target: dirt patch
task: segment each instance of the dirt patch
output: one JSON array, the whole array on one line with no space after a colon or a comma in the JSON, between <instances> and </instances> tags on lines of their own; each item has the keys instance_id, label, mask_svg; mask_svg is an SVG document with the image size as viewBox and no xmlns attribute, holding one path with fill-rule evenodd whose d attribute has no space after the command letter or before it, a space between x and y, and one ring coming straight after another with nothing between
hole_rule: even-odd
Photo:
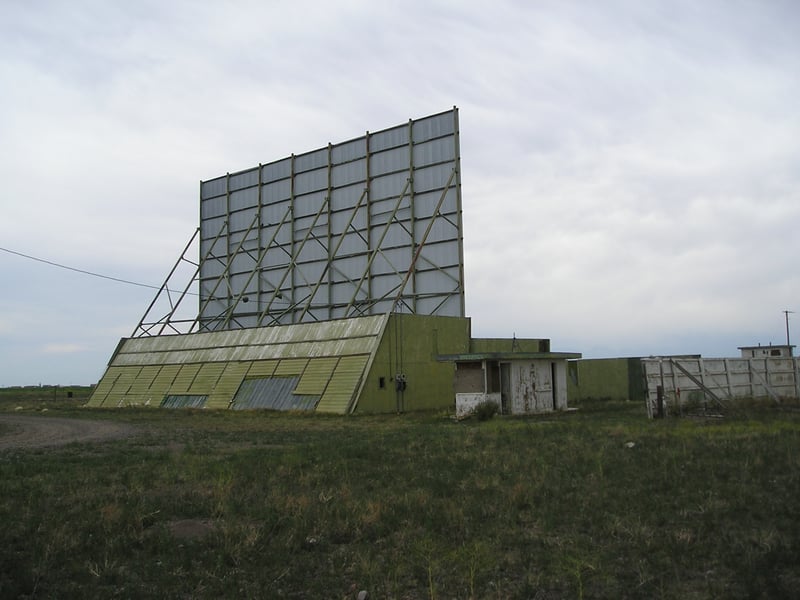
<instances>
[{"instance_id":1,"label":"dirt patch","mask_svg":"<svg viewBox=\"0 0 800 600\"><path fill-rule=\"evenodd\" d=\"M63 445L78 442L96 442L126 438L138 433L139 429L131 425L104 421L67 418L0 414L0 450L35 448Z\"/></svg>"},{"instance_id":2,"label":"dirt patch","mask_svg":"<svg viewBox=\"0 0 800 600\"><path fill-rule=\"evenodd\" d=\"M173 537L179 540L193 541L204 537L216 531L217 528L213 521L206 519L185 519L167 522L167 527Z\"/></svg>"}]
</instances>

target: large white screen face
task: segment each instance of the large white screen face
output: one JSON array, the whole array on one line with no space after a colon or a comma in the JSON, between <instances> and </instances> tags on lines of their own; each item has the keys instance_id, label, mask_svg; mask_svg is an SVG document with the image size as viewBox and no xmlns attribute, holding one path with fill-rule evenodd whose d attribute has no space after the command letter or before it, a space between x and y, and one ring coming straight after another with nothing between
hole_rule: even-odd
<instances>
[{"instance_id":1,"label":"large white screen face","mask_svg":"<svg viewBox=\"0 0 800 600\"><path fill-rule=\"evenodd\" d=\"M464 317L463 248L459 153L458 113L457 108L343 142L201 183L200 329L212 330L319 321L394 311Z\"/></svg>"}]
</instances>

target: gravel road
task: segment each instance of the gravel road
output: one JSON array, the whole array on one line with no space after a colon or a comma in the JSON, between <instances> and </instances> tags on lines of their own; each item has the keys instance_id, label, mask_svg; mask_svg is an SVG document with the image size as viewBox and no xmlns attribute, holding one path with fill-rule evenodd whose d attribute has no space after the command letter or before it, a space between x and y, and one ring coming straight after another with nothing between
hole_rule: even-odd
<instances>
[{"instance_id":1,"label":"gravel road","mask_svg":"<svg viewBox=\"0 0 800 600\"><path fill-rule=\"evenodd\" d=\"M138 431L136 427L124 424L97 420L5 414L0 414L0 450L35 448L64 445L75 442L96 442L124 438L134 435Z\"/></svg>"}]
</instances>

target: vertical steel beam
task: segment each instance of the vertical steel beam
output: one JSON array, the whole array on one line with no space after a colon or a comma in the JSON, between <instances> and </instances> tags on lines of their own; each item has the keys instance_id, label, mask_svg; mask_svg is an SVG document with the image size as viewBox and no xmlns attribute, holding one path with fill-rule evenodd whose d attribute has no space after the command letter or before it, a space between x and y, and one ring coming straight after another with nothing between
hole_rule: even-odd
<instances>
[{"instance_id":1,"label":"vertical steel beam","mask_svg":"<svg viewBox=\"0 0 800 600\"><path fill-rule=\"evenodd\" d=\"M451 184L456 174L455 168L452 172L436 206L424 233L420 240L405 277L402 282L399 290L392 305L392 311L403 296L405 287L415 271L417 262L426 242L449 190Z\"/></svg>"},{"instance_id":2,"label":"vertical steel beam","mask_svg":"<svg viewBox=\"0 0 800 600\"><path fill-rule=\"evenodd\" d=\"M414 121L409 118L408 127L408 149L409 171L412 175L412 182L410 190L410 230L411 242L410 251L411 249L412 265L418 244L415 225L416 219L415 200L415 192L413 182L415 165L414 160ZM416 282L416 275L411 268L409 268L412 291L416 291L417 287ZM412 313L417 313L417 307L416 298L412 296L412 306L409 307ZM392 304L393 310L396 304ZM406 278L409 278L407 273Z\"/></svg>"},{"instance_id":3,"label":"vertical steel beam","mask_svg":"<svg viewBox=\"0 0 800 600\"><path fill-rule=\"evenodd\" d=\"M465 297L464 268L464 259L463 238L464 240L463 225L462 200L460 174L461 170L460 163L460 136L458 108L453 105L454 129L454 154L456 177L456 201L458 240L457 242L459 255L458 261L459 265L460 297L460 316L466 316Z\"/></svg>"},{"instance_id":4,"label":"vertical steel beam","mask_svg":"<svg viewBox=\"0 0 800 600\"><path fill-rule=\"evenodd\" d=\"M365 148L366 146L366 165L367 171L366 186L367 192L366 225L366 245L368 251L372 246L371 240L372 230L372 220L371 167L371 134L366 130ZM367 282L367 298L373 298L372 278L370 277ZM345 308L344 316L347 316L347 308Z\"/></svg>"},{"instance_id":5,"label":"vertical steel beam","mask_svg":"<svg viewBox=\"0 0 800 600\"><path fill-rule=\"evenodd\" d=\"M247 281L244 285L233 303L228 309L222 327L223 329L227 327L233 315L235 308L246 294L246 290L253 278L259 271L264 258L271 247L290 213L290 208L287 209L269 241L269 242L260 248L256 263L251 271ZM258 279L258 288L257 292L260 299L261 284L260 286L260 276ZM259 225L259 244L260 242L260 231L261 227ZM257 217L260 217L260 210Z\"/></svg>"},{"instance_id":6,"label":"vertical steel beam","mask_svg":"<svg viewBox=\"0 0 800 600\"><path fill-rule=\"evenodd\" d=\"M349 302L345 308L345 316L348 316L349 310L353 308L359 291L360 291L365 279L367 278L371 271L372 264L379 251L391 225L394 221L400 206L411 184L411 177L409 177L395 205L393 210L386 223L378 241L371 253L364 271Z\"/></svg>"},{"instance_id":7,"label":"vertical steel beam","mask_svg":"<svg viewBox=\"0 0 800 600\"><path fill-rule=\"evenodd\" d=\"M226 221L231 225L231 202L230 179L230 174L228 171L226 174ZM226 254L230 262L231 257L232 231L230 225L229 227L226 242ZM226 296L230 294L231 284L229 277L225 280L226 286Z\"/></svg>"},{"instance_id":8,"label":"vertical steel beam","mask_svg":"<svg viewBox=\"0 0 800 600\"><path fill-rule=\"evenodd\" d=\"M308 240L311 236L313 229L327 205L329 200L325 199L319 208L306 234L298 247L295 248L289 264L284 272L284 274L272 295L267 305L260 314L257 322L257 326L261 326L266 315L270 310L271 306L279 292L281 287L290 273L294 276L295 266L300 253ZM294 301L294 295L289 305L298 305ZM292 222L294 232L294 218ZM294 294L294 287L292 287L292 294Z\"/></svg>"},{"instance_id":9,"label":"vertical steel beam","mask_svg":"<svg viewBox=\"0 0 800 600\"><path fill-rule=\"evenodd\" d=\"M215 298L216 292L221 283L223 278L227 277L228 283L226 294L226 298L232 298L232 288L230 285L230 273L234 260L253 228L260 218L260 214L256 214L240 241L233 252L228 251L226 265L222 274L216 281L216 283L206 299L198 316L198 320L210 302ZM232 306L229 304L225 312L230 313L235 309L235 304ZM229 228L227 237L230 244L230 228Z\"/></svg>"},{"instance_id":10,"label":"vertical steel beam","mask_svg":"<svg viewBox=\"0 0 800 600\"><path fill-rule=\"evenodd\" d=\"M324 269L312 291L304 308L299 316L298 321L302 322L304 317L310 309L314 297L322 283L323 279L328 275L329 287L331 286L332 276L328 274L332 273L331 263L333 259L337 254L354 220L357 213L360 208L368 190L365 188L360 197L358 202L352 211L350 217L333 250L329 252L329 257ZM332 300L329 296L329 311Z\"/></svg>"},{"instance_id":11,"label":"vertical steel beam","mask_svg":"<svg viewBox=\"0 0 800 600\"><path fill-rule=\"evenodd\" d=\"M289 286L290 285L289 299L290 305L294 300L295 276L293 267L295 254L295 250L296 222L294 217L295 213L296 191L296 174L295 169L296 157L294 153L291 155L290 170L290 205L292 217L291 224L290 249L290 264L286 269L291 270ZM265 315L278 293L283 293L279 290L286 278L285 273L280 284L270 299L265 309L259 317L257 324L260 326ZM290 322L295 323L292 317Z\"/></svg>"},{"instance_id":12,"label":"vertical steel beam","mask_svg":"<svg viewBox=\"0 0 800 600\"><path fill-rule=\"evenodd\" d=\"M257 248L262 249L262 230L264 229L263 216L262 212L264 207L263 202L263 166L259 161L258 168L258 174L257 183L258 187L257 204L257 209L259 216L260 214L257 238L258 242ZM262 278L259 276L256 280L256 305L257 307L260 300L262 292ZM256 268L259 268L263 256L261 256L258 261ZM264 247L269 247L269 245L265 245Z\"/></svg>"},{"instance_id":13,"label":"vertical steel beam","mask_svg":"<svg viewBox=\"0 0 800 600\"><path fill-rule=\"evenodd\" d=\"M333 258L331 253L332 233L332 217L333 213L331 200L333 193L333 178L332 173L333 167L332 144L328 143L328 178L327 199L328 203L327 216L326 239L327 261L323 272L330 273L330 264ZM332 296L332 287L331 276L327 283L327 320L333 319ZM301 322L303 317L306 313L311 305L311 301L322 280L320 279L311 295L311 297L302 312L298 320Z\"/></svg>"}]
</instances>

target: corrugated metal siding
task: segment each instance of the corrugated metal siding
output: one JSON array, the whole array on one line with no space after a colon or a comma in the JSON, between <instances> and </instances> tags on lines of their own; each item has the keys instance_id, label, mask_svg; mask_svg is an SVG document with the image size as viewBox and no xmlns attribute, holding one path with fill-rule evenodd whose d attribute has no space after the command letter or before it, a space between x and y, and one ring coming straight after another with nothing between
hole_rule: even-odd
<instances>
[{"instance_id":1,"label":"corrugated metal siding","mask_svg":"<svg viewBox=\"0 0 800 600\"><path fill-rule=\"evenodd\" d=\"M279 362L278 360L261 360L252 362L247 374L250 377L267 377L272 376Z\"/></svg>"},{"instance_id":2,"label":"corrugated metal siding","mask_svg":"<svg viewBox=\"0 0 800 600\"><path fill-rule=\"evenodd\" d=\"M239 410L250 409L291 410L313 410L319 400L318 396L292 394L299 381L299 377L269 377L271 378L248 379L243 381L235 397L231 408Z\"/></svg>"},{"instance_id":3,"label":"corrugated metal siding","mask_svg":"<svg viewBox=\"0 0 800 600\"><path fill-rule=\"evenodd\" d=\"M149 403L158 406L168 396L208 396L204 406L210 408L228 408L245 379L262 379L274 377L294 377L297 381L292 400L283 403L287 406L306 409L326 394L325 410L339 413L346 410L362 376L367 357L374 353L388 317L384 315L310 324L268 327L253 329L129 339L122 342L113 363L99 383L90 401L90 406L118 406ZM357 373L347 374L353 363L357 365ZM240 356L258 357L244 360L235 360Z\"/></svg>"},{"instance_id":4,"label":"corrugated metal siding","mask_svg":"<svg viewBox=\"0 0 800 600\"><path fill-rule=\"evenodd\" d=\"M180 365L163 365L153 382L149 391L151 398L156 399L165 397L171 388L176 377L180 370Z\"/></svg>"},{"instance_id":5,"label":"corrugated metal siding","mask_svg":"<svg viewBox=\"0 0 800 600\"><path fill-rule=\"evenodd\" d=\"M297 394L304 394L320 396L323 394L331 378L333 372L340 359L338 357L328 358L312 359L308 364L294 392Z\"/></svg>"},{"instance_id":6,"label":"corrugated metal siding","mask_svg":"<svg viewBox=\"0 0 800 600\"><path fill-rule=\"evenodd\" d=\"M137 376L141 370L138 366L122 369L108 394L104 403L105 406L122 406L127 405L126 397Z\"/></svg>"},{"instance_id":7,"label":"corrugated metal siding","mask_svg":"<svg viewBox=\"0 0 800 600\"><path fill-rule=\"evenodd\" d=\"M207 400L207 395L167 395L161 403L160 406L164 408L203 408Z\"/></svg>"},{"instance_id":8,"label":"corrugated metal siding","mask_svg":"<svg viewBox=\"0 0 800 600\"><path fill-rule=\"evenodd\" d=\"M201 365L199 364L184 364L179 371L171 388L171 394L188 394L191 387L191 385L200 369Z\"/></svg>"},{"instance_id":9,"label":"corrugated metal siding","mask_svg":"<svg viewBox=\"0 0 800 600\"><path fill-rule=\"evenodd\" d=\"M200 368L189 390L189 394L196 395L207 395L212 392L225 368L225 363L204 363Z\"/></svg>"},{"instance_id":10,"label":"corrugated metal siding","mask_svg":"<svg viewBox=\"0 0 800 600\"><path fill-rule=\"evenodd\" d=\"M229 407L246 374L251 367L251 364L247 362L239 363L226 363L225 368L206 404L206 408L218 408L223 409Z\"/></svg>"},{"instance_id":11,"label":"corrugated metal siding","mask_svg":"<svg viewBox=\"0 0 800 600\"><path fill-rule=\"evenodd\" d=\"M113 387L123 368L114 366L109 366L104 375L98 383L88 403L88 406L93 407L101 407L104 403Z\"/></svg>"},{"instance_id":12,"label":"corrugated metal siding","mask_svg":"<svg viewBox=\"0 0 800 600\"><path fill-rule=\"evenodd\" d=\"M348 410L362 376L369 357L367 354L359 356L350 356L341 358L317 407L317 411L340 414L345 414Z\"/></svg>"},{"instance_id":13,"label":"corrugated metal siding","mask_svg":"<svg viewBox=\"0 0 800 600\"><path fill-rule=\"evenodd\" d=\"M274 376L301 375L309 361L304 358L300 358L296 359L291 359L281 360L274 373Z\"/></svg>"},{"instance_id":14,"label":"corrugated metal siding","mask_svg":"<svg viewBox=\"0 0 800 600\"><path fill-rule=\"evenodd\" d=\"M161 370L161 366L147 366L142 368L131 385L126 397L127 402L133 404L143 404L152 400L150 394L150 390L153 382Z\"/></svg>"},{"instance_id":15,"label":"corrugated metal siding","mask_svg":"<svg viewBox=\"0 0 800 600\"><path fill-rule=\"evenodd\" d=\"M214 332L126 339L114 361L114 366L129 366L151 364L182 364L196 362L217 362L323 356L334 356L364 352L364 345L369 345L380 332L386 316L382 315L307 324L303 324Z\"/></svg>"}]
</instances>

